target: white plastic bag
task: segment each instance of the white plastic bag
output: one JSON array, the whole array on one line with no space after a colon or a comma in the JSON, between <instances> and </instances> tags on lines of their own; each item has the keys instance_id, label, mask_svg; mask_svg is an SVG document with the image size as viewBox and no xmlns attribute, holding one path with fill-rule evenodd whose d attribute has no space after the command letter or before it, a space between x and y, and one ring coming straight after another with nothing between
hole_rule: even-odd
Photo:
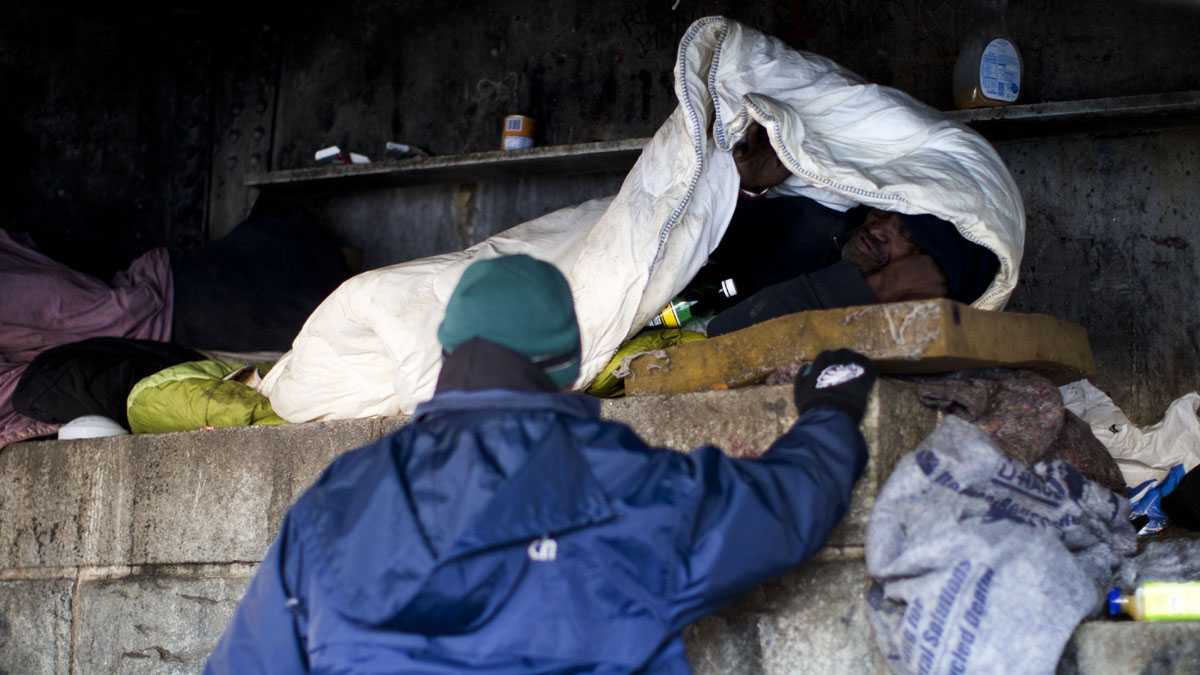
<instances>
[{"instance_id":1,"label":"white plastic bag","mask_svg":"<svg viewBox=\"0 0 1200 675\"><path fill-rule=\"evenodd\" d=\"M1115 459L1128 485L1132 487L1148 480L1161 481L1175 464L1182 464L1188 472L1200 463L1200 393L1190 392L1171 403L1162 419L1156 424L1141 428L1134 425L1110 397L1086 380L1081 380L1061 387L1065 407L1090 425L1094 434L1106 447Z\"/></svg>"}]
</instances>

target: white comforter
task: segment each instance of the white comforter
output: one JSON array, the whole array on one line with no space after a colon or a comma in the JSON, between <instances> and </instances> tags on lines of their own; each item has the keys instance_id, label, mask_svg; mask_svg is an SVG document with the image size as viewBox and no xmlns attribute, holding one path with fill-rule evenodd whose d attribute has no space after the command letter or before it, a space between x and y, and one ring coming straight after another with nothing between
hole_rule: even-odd
<instances>
[{"instance_id":1,"label":"white comforter","mask_svg":"<svg viewBox=\"0 0 1200 675\"><path fill-rule=\"evenodd\" d=\"M974 305L987 309L1002 309L1016 283L1024 239L1024 212L1018 189L994 149L979 135L897 90L869 84L827 59L791 49L778 40L720 16L697 20L681 39L674 71L679 107L653 136L616 196L561 210L510 229L464 251L417 260L363 273L344 283L311 315L292 347L261 385L278 413L292 422L406 413L432 394L441 362L436 333L447 301L463 270L474 260L521 252L555 263L571 283L581 328L583 356L579 386L589 383L621 343L689 282L721 239L736 204L739 177L729 152L753 119L764 125L779 156L796 177L838 199L906 213L931 213L956 224L964 236L993 250L1002 263L994 283Z\"/></svg>"}]
</instances>

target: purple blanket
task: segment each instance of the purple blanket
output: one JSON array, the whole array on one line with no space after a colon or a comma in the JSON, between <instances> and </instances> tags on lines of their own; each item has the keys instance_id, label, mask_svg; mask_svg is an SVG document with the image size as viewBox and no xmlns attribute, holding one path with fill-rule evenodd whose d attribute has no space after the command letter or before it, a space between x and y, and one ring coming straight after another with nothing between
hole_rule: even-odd
<instances>
[{"instance_id":1,"label":"purple blanket","mask_svg":"<svg viewBox=\"0 0 1200 675\"><path fill-rule=\"evenodd\" d=\"M28 363L44 349L93 337L108 336L168 341L171 336L173 293L168 254L165 249L155 249L141 256L109 283L75 271L48 258L29 246L23 245L7 232L0 229L0 448L18 441L55 432L56 427L16 414L11 403L12 394Z\"/></svg>"}]
</instances>

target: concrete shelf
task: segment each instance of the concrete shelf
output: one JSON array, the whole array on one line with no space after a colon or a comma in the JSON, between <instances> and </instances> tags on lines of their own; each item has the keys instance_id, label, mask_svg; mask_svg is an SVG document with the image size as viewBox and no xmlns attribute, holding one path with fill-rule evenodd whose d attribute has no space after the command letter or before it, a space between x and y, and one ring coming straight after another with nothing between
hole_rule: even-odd
<instances>
[{"instance_id":1,"label":"concrete shelf","mask_svg":"<svg viewBox=\"0 0 1200 675\"><path fill-rule=\"evenodd\" d=\"M577 174L628 170L635 162L648 138L631 139L552 146L512 151L494 151L357 165L319 166L247 175L246 186L262 188L324 188L397 186L437 182L472 181L482 178L528 174L570 173Z\"/></svg>"},{"instance_id":2,"label":"concrete shelf","mask_svg":"<svg viewBox=\"0 0 1200 675\"><path fill-rule=\"evenodd\" d=\"M1072 133L1105 133L1138 131L1157 128L1200 123L1200 91L1181 91L1155 94L1026 104L996 108L986 108L947 112L951 119L971 125L989 139L1000 140L1011 138Z\"/></svg>"},{"instance_id":3,"label":"concrete shelf","mask_svg":"<svg viewBox=\"0 0 1200 675\"><path fill-rule=\"evenodd\" d=\"M252 174L246 177L245 186L278 189L332 189L411 185L437 182L468 181L500 176L562 173L579 174L627 170L635 162L648 138L632 139L551 146L515 151L494 151L396 161L383 161L365 165L326 165ZM999 139L1040 134L1154 127L1200 120L1200 90L1158 94L1029 104L948 112L949 118L974 126L987 136Z\"/></svg>"},{"instance_id":4,"label":"concrete shelf","mask_svg":"<svg viewBox=\"0 0 1200 675\"><path fill-rule=\"evenodd\" d=\"M970 124L980 124L985 122L1050 121L1078 121L1091 118L1112 117L1134 118L1144 116L1196 116L1200 111L1200 91L1184 91L1145 95L1025 104L1003 107L948 111L950 119Z\"/></svg>"}]
</instances>

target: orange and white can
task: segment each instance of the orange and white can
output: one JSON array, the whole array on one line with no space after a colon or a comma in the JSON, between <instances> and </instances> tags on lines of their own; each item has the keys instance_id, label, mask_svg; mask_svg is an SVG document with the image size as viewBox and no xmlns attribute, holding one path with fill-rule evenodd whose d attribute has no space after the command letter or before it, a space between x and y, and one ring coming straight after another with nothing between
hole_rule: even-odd
<instances>
[{"instance_id":1,"label":"orange and white can","mask_svg":"<svg viewBox=\"0 0 1200 675\"><path fill-rule=\"evenodd\" d=\"M534 130L534 118L522 115L509 115L504 118L502 134L502 150L511 150L532 148L534 144L533 136Z\"/></svg>"}]
</instances>

